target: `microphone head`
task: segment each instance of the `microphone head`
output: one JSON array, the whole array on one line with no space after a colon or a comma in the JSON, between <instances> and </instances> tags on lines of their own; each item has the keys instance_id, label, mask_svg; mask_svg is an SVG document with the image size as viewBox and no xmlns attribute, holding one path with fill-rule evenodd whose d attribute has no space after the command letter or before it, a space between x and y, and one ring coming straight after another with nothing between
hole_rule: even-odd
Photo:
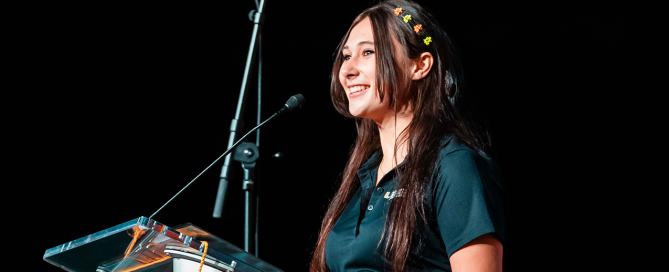
<instances>
[{"instance_id":1,"label":"microphone head","mask_svg":"<svg viewBox=\"0 0 669 272\"><path fill-rule=\"evenodd\" d=\"M292 96L291 96L285 104L285 105L288 109L288 111L290 111L301 108L304 104L305 103L305 99L303 95L299 94L297 94Z\"/></svg>"}]
</instances>

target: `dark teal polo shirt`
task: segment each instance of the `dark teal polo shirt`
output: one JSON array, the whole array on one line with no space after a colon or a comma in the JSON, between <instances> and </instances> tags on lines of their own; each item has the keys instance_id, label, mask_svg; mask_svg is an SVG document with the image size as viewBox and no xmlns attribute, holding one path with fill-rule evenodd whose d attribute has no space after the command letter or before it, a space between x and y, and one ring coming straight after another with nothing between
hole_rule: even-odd
<instances>
[{"instance_id":1,"label":"dark teal polo shirt","mask_svg":"<svg viewBox=\"0 0 669 272\"><path fill-rule=\"evenodd\" d=\"M449 257L467 243L484 234L494 234L503 244L505 239L505 224L501 178L497 165L490 159L457 142L453 137L447 137L442 142L441 150L425 195L425 204L427 223L416 227L423 244L411 250L409 271L451 271ZM403 197L402 192L397 190L394 178L397 169L390 170L375 187L378 166L382 158L382 153L379 149L356 171L361 185L332 229L326 241L326 262L331 271L389 271L389 265L384 261L383 252L385 244L380 242L389 207L394 198Z\"/></svg>"}]
</instances>

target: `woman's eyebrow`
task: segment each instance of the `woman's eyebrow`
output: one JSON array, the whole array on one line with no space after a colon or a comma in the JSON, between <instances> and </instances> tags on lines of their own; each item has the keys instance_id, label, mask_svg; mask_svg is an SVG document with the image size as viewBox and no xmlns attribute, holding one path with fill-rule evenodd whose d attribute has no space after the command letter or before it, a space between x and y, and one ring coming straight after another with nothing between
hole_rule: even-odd
<instances>
[{"instance_id":1,"label":"woman's eyebrow","mask_svg":"<svg viewBox=\"0 0 669 272\"><path fill-rule=\"evenodd\" d=\"M374 42L372 41L362 41L360 42L356 45L360 46L364 44L367 44L374 45ZM341 49L349 49L348 45L346 45Z\"/></svg>"}]
</instances>

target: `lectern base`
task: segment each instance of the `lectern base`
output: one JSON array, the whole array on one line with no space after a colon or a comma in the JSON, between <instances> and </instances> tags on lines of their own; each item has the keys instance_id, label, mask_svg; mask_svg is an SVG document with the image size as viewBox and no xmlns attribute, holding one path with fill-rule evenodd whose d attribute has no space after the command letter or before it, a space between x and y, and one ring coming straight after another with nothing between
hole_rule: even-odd
<instances>
[{"instance_id":1,"label":"lectern base","mask_svg":"<svg viewBox=\"0 0 669 272\"><path fill-rule=\"evenodd\" d=\"M189 248L176 246L167 246L164 252L173 259L173 272L187 272L198 271L202 256L201 252ZM206 256L204 264L201 271L204 272L234 272L235 270L236 262L234 261L229 265L222 262L210 256Z\"/></svg>"}]
</instances>

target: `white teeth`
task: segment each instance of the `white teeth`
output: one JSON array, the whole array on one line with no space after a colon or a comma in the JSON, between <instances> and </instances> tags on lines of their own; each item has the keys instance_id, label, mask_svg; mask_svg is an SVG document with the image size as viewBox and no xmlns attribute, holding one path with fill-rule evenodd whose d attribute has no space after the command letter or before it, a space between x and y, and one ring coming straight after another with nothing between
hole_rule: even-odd
<instances>
[{"instance_id":1,"label":"white teeth","mask_svg":"<svg viewBox=\"0 0 669 272\"><path fill-rule=\"evenodd\" d=\"M355 93L360 91L365 90L370 87L366 86L354 86L350 88L351 93Z\"/></svg>"}]
</instances>

